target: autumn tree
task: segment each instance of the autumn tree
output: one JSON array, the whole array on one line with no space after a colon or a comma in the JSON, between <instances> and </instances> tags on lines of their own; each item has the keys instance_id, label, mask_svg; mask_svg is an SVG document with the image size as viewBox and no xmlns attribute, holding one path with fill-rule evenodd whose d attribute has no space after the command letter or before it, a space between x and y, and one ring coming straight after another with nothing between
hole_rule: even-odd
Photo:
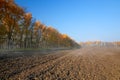
<instances>
[{"instance_id":1,"label":"autumn tree","mask_svg":"<svg viewBox=\"0 0 120 80\"><path fill-rule=\"evenodd\" d=\"M46 28L46 26L39 21L36 21L34 27L34 36L36 40L35 39L36 45L36 47L38 47L40 43L40 42L42 39L42 37Z\"/></svg>"},{"instance_id":2,"label":"autumn tree","mask_svg":"<svg viewBox=\"0 0 120 80\"><path fill-rule=\"evenodd\" d=\"M33 33L35 22L36 21L33 17L32 19L32 14L30 13L25 13L23 19L22 18L19 22L20 34L19 33L20 37L19 41L20 43L20 47L24 47L22 46L27 47L32 47L32 45ZM28 46L28 41L30 43Z\"/></svg>"},{"instance_id":3,"label":"autumn tree","mask_svg":"<svg viewBox=\"0 0 120 80\"><path fill-rule=\"evenodd\" d=\"M12 42L13 38L13 36L15 33L19 28L18 24L19 20L23 17L24 11L23 9L16 4L15 5L14 0L0 0L0 24L3 26L0 26L0 27L4 27L7 28L3 30L5 30L8 41L8 45L10 48L10 43Z\"/></svg>"},{"instance_id":4,"label":"autumn tree","mask_svg":"<svg viewBox=\"0 0 120 80\"><path fill-rule=\"evenodd\" d=\"M32 18L32 14L30 13L25 13L24 16L24 21L23 25L24 35L23 34L24 38L24 46L25 48L29 47L28 43L31 41L29 41L30 35L30 30L29 30L31 23Z\"/></svg>"},{"instance_id":5,"label":"autumn tree","mask_svg":"<svg viewBox=\"0 0 120 80\"><path fill-rule=\"evenodd\" d=\"M34 20L31 13L26 13L24 9L17 5L14 1L15 0L0 0L0 38L4 38L6 37L8 41L8 47L9 49L12 45L14 41L16 43L14 44L20 47L20 48L25 47L23 48L35 47L39 48L40 47L48 47L52 48L67 47L73 47L77 46L77 43L68 36L64 34L62 34L58 31L52 27L48 27L39 21ZM0 40L0 43L4 42L4 40Z\"/></svg>"}]
</instances>

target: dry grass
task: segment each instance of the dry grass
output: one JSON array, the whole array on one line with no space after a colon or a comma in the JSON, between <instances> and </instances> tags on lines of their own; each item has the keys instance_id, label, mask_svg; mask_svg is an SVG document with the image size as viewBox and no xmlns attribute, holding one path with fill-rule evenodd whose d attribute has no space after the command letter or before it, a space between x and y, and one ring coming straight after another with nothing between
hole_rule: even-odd
<instances>
[{"instance_id":1,"label":"dry grass","mask_svg":"<svg viewBox=\"0 0 120 80\"><path fill-rule=\"evenodd\" d=\"M38 55L25 56L13 58L8 58L0 60L0 78L16 80L120 80L120 48L109 48L103 47L105 48L97 47L87 47L82 49L74 50L62 51L56 52L52 54L42 55Z\"/></svg>"}]
</instances>

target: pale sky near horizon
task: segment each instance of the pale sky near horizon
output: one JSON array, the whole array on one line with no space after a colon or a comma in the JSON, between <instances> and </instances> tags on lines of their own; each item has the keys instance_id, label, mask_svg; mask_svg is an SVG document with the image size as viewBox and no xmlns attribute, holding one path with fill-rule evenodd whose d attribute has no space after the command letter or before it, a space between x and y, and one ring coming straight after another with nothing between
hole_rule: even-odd
<instances>
[{"instance_id":1,"label":"pale sky near horizon","mask_svg":"<svg viewBox=\"0 0 120 80\"><path fill-rule=\"evenodd\" d=\"M68 35L73 39L78 42L83 41L93 41L97 40L106 41L120 41L120 0L15 0L16 3L21 6L27 8L27 11L32 13L33 17L40 21L48 26L51 26L55 28L60 32Z\"/></svg>"}]
</instances>

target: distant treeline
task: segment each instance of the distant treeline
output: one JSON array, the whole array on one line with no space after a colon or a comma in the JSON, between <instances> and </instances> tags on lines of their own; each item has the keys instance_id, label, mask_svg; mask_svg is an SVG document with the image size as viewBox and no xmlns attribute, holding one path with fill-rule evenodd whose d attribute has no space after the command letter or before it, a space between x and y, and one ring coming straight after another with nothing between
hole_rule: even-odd
<instances>
[{"instance_id":1,"label":"distant treeline","mask_svg":"<svg viewBox=\"0 0 120 80\"><path fill-rule=\"evenodd\" d=\"M119 47L120 46L120 42L119 41L113 42L109 42L97 41L89 41L85 42L80 42L80 45L83 46L118 46Z\"/></svg>"},{"instance_id":2,"label":"distant treeline","mask_svg":"<svg viewBox=\"0 0 120 80\"><path fill-rule=\"evenodd\" d=\"M40 22L41 21L38 21L33 18L31 13L27 12L21 7L17 5L14 1L15 0L0 0L0 47L11 48L11 47L24 48L40 48L40 47L44 48L48 47L47 48L51 47L49 48L70 47L79 47L79 46L75 41L65 34L62 34L60 33L55 29L51 27L48 27Z\"/></svg>"}]
</instances>

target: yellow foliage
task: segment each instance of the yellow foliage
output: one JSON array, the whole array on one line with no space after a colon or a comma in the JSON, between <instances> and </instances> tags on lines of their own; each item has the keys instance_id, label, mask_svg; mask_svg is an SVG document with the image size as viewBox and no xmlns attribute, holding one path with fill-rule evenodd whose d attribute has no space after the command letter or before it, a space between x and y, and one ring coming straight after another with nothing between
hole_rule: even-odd
<instances>
[{"instance_id":1,"label":"yellow foliage","mask_svg":"<svg viewBox=\"0 0 120 80\"><path fill-rule=\"evenodd\" d=\"M62 34L63 39L64 38L67 38L69 36L66 34Z\"/></svg>"}]
</instances>

